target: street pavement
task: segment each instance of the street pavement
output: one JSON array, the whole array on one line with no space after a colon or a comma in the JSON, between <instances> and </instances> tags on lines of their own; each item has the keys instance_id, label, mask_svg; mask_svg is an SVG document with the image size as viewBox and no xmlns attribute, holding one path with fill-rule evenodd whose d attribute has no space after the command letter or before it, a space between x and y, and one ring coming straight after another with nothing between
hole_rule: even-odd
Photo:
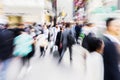
<instances>
[{"instance_id":1,"label":"street pavement","mask_svg":"<svg viewBox=\"0 0 120 80\"><path fill-rule=\"evenodd\" d=\"M53 55L49 53L50 49L50 47L48 47L48 49L46 53L45 57L41 57L41 58L39 57L40 55L39 47L36 47L36 52L33 58L32 58L30 63L31 63L29 68L25 67L21 67L23 68L21 69L20 70L21 66L20 58L14 58L12 61L8 70L7 79L10 80L84 80L85 76L84 78L85 70L85 60L84 53L86 53L86 52L81 46L76 44L76 45L73 46L73 59L72 63L70 63L69 56L69 52L68 48L67 51L66 51L64 56L63 57L62 61L59 65L58 63L58 59L53 57Z\"/></svg>"}]
</instances>

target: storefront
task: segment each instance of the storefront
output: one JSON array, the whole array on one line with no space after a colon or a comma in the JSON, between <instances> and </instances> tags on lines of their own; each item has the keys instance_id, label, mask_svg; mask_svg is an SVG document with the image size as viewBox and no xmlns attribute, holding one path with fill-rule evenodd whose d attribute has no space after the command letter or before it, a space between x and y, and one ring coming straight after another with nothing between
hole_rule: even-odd
<instances>
[{"instance_id":1,"label":"storefront","mask_svg":"<svg viewBox=\"0 0 120 80\"><path fill-rule=\"evenodd\" d=\"M4 11L4 15L7 16L10 24L17 23L32 23L30 22L44 23L44 0L3 0L3 5L4 5L3 9Z\"/></svg>"}]
</instances>

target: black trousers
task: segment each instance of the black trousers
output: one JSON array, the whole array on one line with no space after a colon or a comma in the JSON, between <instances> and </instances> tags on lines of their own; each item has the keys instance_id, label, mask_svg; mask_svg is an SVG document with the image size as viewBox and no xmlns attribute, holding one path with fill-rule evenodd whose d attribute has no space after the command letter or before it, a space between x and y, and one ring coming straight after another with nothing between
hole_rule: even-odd
<instances>
[{"instance_id":1,"label":"black trousers","mask_svg":"<svg viewBox=\"0 0 120 80\"><path fill-rule=\"evenodd\" d=\"M71 46L69 45L70 46L64 45L63 44L62 52L60 57L59 62L60 63L62 59L67 48L68 47L69 48L70 60L71 62L72 60L72 44Z\"/></svg>"},{"instance_id":2,"label":"black trousers","mask_svg":"<svg viewBox=\"0 0 120 80\"><path fill-rule=\"evenodd\" d=\"M28 67L30 63L30 60L33 56L35 52L35 47L33 43L32 45L32 51L26 56L22 57L22 63L24 66L27 62L28 63Z\"/></svg>"},{"instance_id":3,"label":"black trousers","mask_svg":"<svg viewBox=\"0 0 120 80\"><path fill-rule=\"evenodd\" d=\"M79 33L77 33L75 37L76 37L76 41L78 44Z\"/></svg>"},{"instance_id":4,"label":"black trousers","mask_svg":"<svg viewBox=\"0 0 120 80\"><path fill-rule=\"evenodd\" d=\"M58 48L59 54L61 57L62 49L62 48Z\"/></svg>"},{"instance_id":5,"label":"black trousers","mask_svg":"<svg viewBox=\"0 0 120 80\"><path fill-rule=\"evenodd\" d=\"M45 48L41 46L40 47L40 54L41 52L40 57L42 56L45 56Z\"/></svg>"}]
</instances>

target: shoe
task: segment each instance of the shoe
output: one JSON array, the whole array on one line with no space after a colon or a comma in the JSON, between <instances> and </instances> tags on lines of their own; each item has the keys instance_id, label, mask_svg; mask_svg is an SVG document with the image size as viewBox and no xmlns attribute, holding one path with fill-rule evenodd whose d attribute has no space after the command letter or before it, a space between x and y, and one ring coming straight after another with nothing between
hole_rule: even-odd
<instances>
[{"instance_id":1,"label":"shoe","mask_svg":"<svg viewBox=\"0 0 120 80\"><path fill-rule=\"evenodd\" d=\"M72 61L72 58L70 58L70 61Z\"/></svg>"},{"instance_id":2,"label":"shoe","mask_svg":"<svg viewBox=\"0 0 120 80\"><path fill-rule=\"evenodd\" d=\"M61 59L59 59L58 64L62 63L61 62Z\"/></svg>"}]
</instances>

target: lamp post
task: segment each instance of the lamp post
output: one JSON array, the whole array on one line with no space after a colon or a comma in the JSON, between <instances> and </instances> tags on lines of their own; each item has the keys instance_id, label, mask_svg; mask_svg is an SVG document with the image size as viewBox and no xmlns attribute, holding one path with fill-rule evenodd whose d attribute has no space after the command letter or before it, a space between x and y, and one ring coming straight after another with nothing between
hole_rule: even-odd
<instances>
[{"instance_id":1,"label":"lamp post","mask_svg":"<svg viewBox=\"0 0 120 80\"><path fill-rule=\"evenodd\" d=\"M57 21L57 0L52 0L52 5L53 11L55 14L53 21L54 19L54 27L56 25Z\"/></svg>"}]
</instances>

